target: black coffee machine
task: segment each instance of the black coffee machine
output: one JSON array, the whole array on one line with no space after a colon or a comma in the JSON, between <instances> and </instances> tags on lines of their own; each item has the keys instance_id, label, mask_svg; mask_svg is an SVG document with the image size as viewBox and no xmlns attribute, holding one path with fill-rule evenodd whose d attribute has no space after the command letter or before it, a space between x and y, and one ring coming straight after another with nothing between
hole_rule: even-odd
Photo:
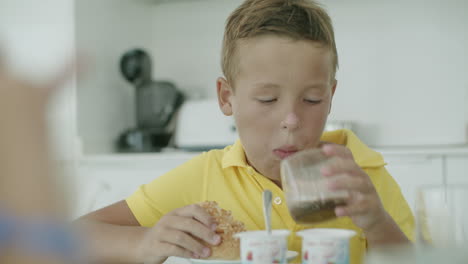
<instances>
[{"instance_id":1,"label":"black coffee machine","mask_svg":"<svg viewBox=\"0 0 468 264\"><path fill-rule=\"evenodd\" d=\"M174 118L175 114L182 104L184 99L183 95L176 87L173 83L165 81L155 81L151 80L152 68L151 58L144 50L138 49L134 49L125 53L120 60L120 70L126 80L133 84L136 90L136 114L137 126L122 132L117 141L117 150L120 152L148 152L159 151L168 145L174 132L175 126Z\"/></svg>"}]
</instances>

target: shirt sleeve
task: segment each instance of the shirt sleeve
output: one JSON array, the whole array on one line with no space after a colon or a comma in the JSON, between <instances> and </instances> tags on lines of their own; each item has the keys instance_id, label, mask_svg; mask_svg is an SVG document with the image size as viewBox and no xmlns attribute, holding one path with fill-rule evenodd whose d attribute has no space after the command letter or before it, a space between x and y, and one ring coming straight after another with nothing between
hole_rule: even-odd
<instances>
[{"instance_id":1,"label":"shirt sleeve","mask_svg":"<svg viewBox=\"0 0 468 264\"><path fill-rule=\"evenodd\" d=\"M410 241L414 241L414 231L415 225L413 213L404 197L398 184L385 168L386 167L379 167L381 168L369 169L367 172L370 176L379 195L382 203L385 209L397 224Z\"/></svg>"},{"instance_id":2,"label":"shirt sleeve","mask_svg":"<svg viewBox=\"0 0 468 264\"><path fill-rule=\"evenodd\" d=\"M126 199L127 204L141 226L150 227L155 225L161 217L175 209L201 201L204 180L203 173L206 153L203 153L174 169L150 182L139 187L136 192Z\"/></svg>"}]
</instances>

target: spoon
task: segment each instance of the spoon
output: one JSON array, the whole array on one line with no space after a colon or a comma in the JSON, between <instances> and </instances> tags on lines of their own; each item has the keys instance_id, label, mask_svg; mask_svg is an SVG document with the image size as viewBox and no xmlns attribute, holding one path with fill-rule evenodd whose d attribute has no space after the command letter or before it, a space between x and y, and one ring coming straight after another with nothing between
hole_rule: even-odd
<instances>
[{"instance_id":1,"label":"spoon","mask_svg":"<svg viewBox=\"0 0 468 264\"><path fill-rule=\"evenodd\" d=\"M265 225L268 234L271 234L271 219L272 199L272 192L269 190L264 190L262 195L263 201L263 210Z\"/></svg>"}]
</instances>

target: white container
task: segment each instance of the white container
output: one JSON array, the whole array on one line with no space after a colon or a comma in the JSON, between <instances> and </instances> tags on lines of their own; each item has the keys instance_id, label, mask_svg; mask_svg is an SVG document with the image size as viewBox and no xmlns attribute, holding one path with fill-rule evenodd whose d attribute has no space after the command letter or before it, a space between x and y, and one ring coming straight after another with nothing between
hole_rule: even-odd
<instances>
[{"instance_id":1,"label":"white container","mask_svg":"<svg viewBox=\"0 0 468 264\"><path fill-rule=\"evenodd\" d=\"M350 238L357 234L354 230L340 229L331 229L307 229L296 233L303 238L302 245L302 264L326 264L330 263L337 264L350 264L349 251L349 242Z\"/></svg>"},{"instance_id":2,"label":"white container","mask_svg":"<svg viewBox=\"0 0 468 264\"><path fill-rule=\"evenodd\" d=\"M402 264L438 264L442 263L459 264L464 264L468 263L468 253L466 249L462 247L456 248L455 247L449 248L440 248L428 246L414 246L411 244L405 244L401 245L389 245L372 248L367 252L364 264L396 264L394 263Z\"/></svg>"},{"instance_id":3,"label":"white container","mask_svg":"<svg viewBox=\"0 0 468 264\"><path fill-rule=\"evenodd\" d=\"M267 231L248 231L235 234L234 236L240 238L241 256L241 260L242 264L252 264L256 263L261 264L272 263L287 264L287 238L290 234L290 230L272 230L272 234L268 234Z\"/></svg>"},{"instance_id":4,"label":"white container","mask_svg":"<svg viewBox=\"0 0 468 264\"><path fill-rule=\"evenodd\" d=\"M228 145L234 144L238 137L237 129L233 118L224 115L219 108L218 100L213 99L205 99L207 100L189 101L184 102L178 114L174 142L176 146L181 149L193 151L203 151L215 148L223 148Z\"/></svg>"}]
</instances>

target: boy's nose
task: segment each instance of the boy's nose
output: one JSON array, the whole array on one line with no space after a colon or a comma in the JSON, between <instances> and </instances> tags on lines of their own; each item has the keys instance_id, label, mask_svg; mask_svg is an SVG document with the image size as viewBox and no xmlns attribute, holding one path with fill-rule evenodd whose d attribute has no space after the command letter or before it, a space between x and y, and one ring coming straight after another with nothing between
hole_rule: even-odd
<instances>
[{"instance_id":1,"label":"boy's nose","mask_svg":"<svg viewBox=\"0 0 468 264\"><path fill-rule=\"evenodd\" d=\"M299 119L297 115L293 113L289 113L286 117L281 123L281 127L285 129L292 130L297 129L299 126Z\"/></svg>"}]
</instances>

